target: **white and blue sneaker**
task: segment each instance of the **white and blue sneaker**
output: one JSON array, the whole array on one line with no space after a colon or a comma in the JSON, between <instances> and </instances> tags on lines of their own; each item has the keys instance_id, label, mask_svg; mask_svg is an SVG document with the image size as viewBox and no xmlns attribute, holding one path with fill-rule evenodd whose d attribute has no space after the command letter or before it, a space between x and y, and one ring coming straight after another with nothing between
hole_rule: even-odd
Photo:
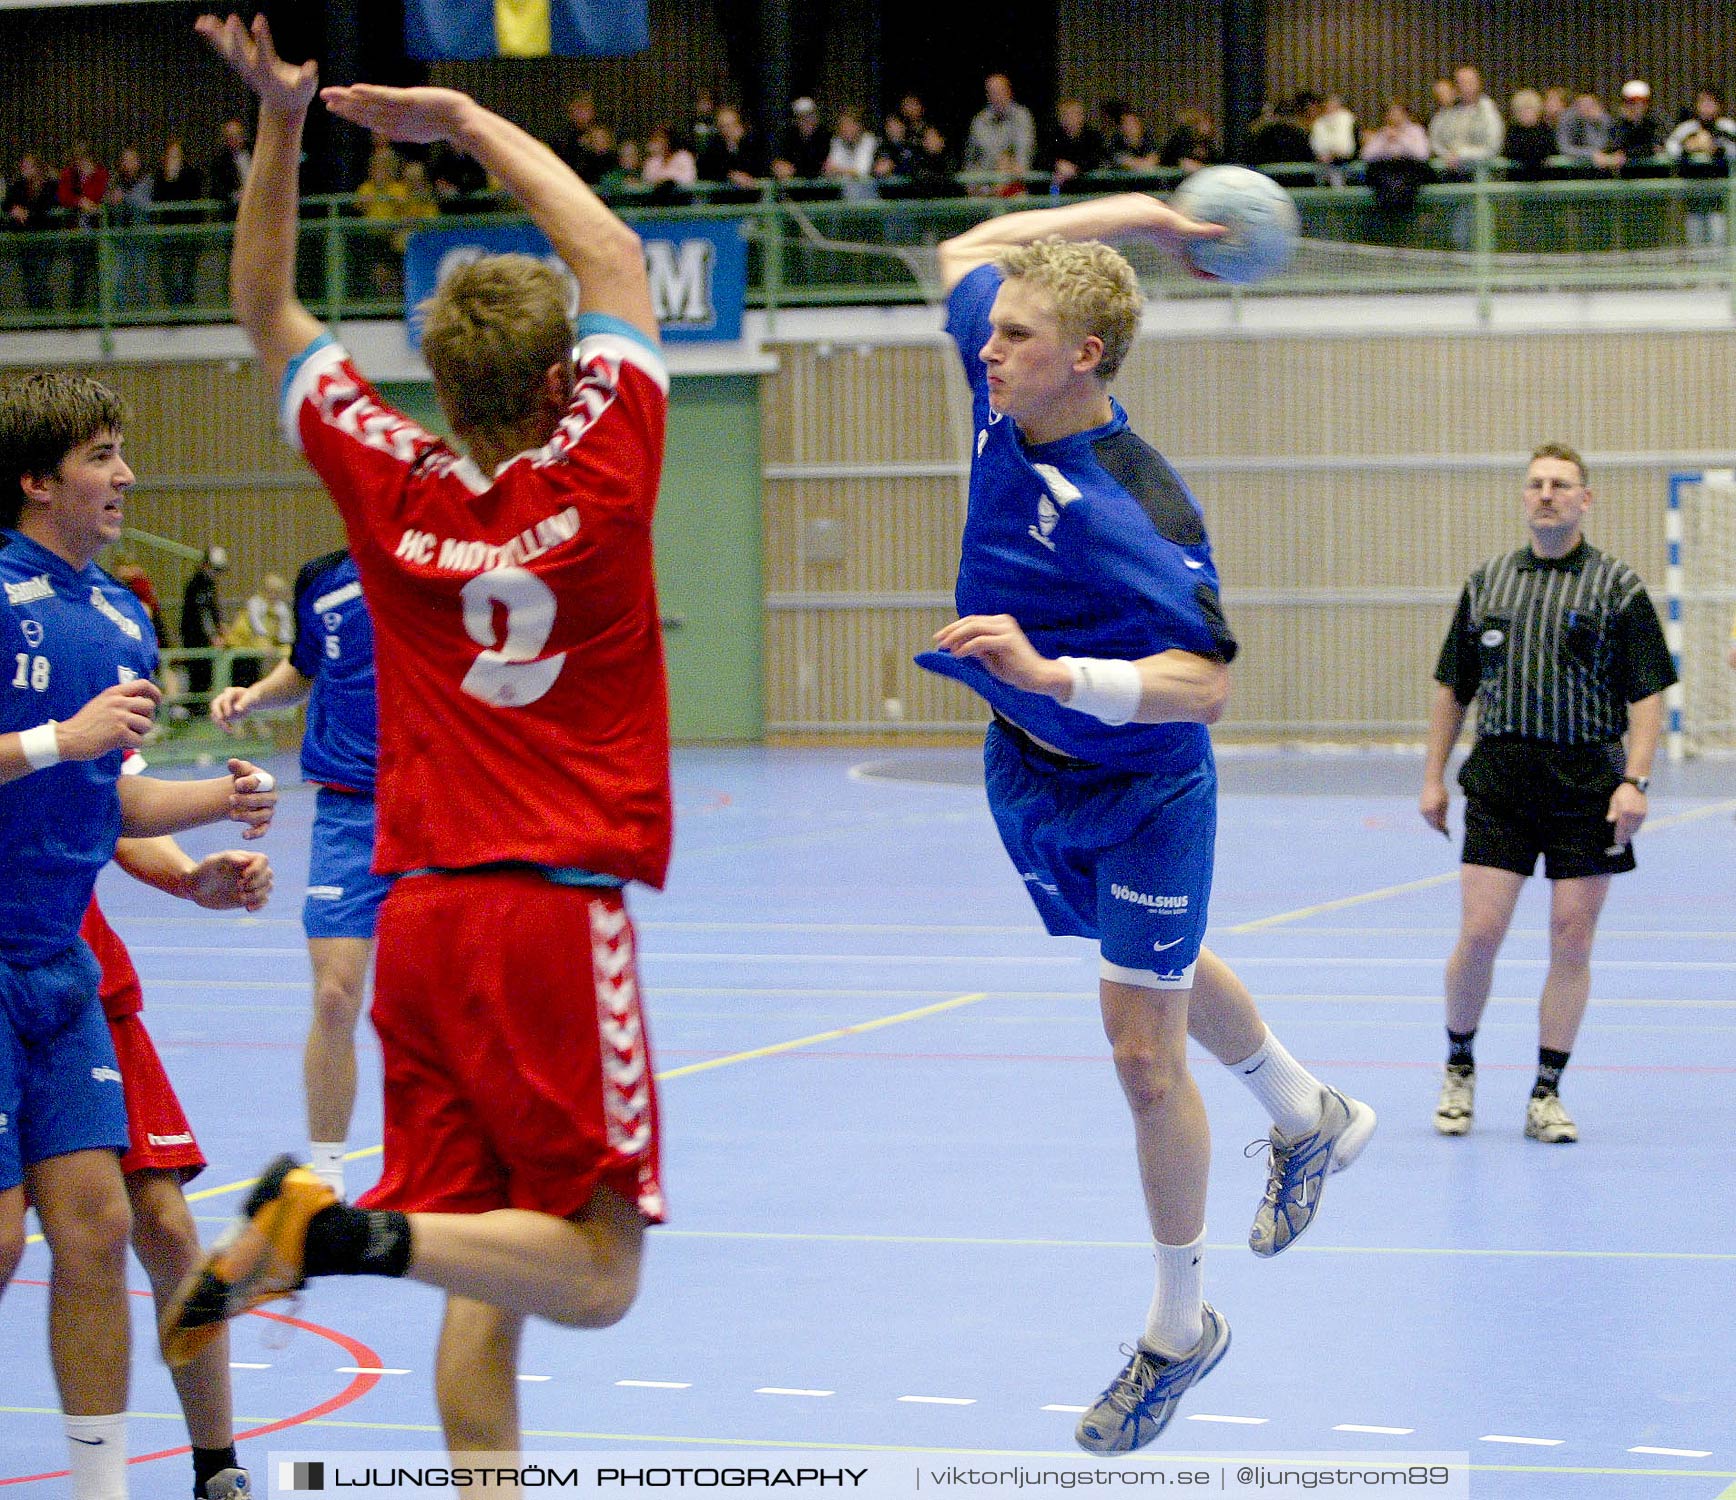
<instances>
[{"instance_id":1,"label":"white and blue sneaker","mask_svg":"<svg viewBox=\"0 0 1736 1500\"><path fill-rule=\"evenodd\" d=\"M1377 1115L1371 1107L1323 1084L1321 1119L1311 1132L1288 1138L1274 1126L1267 1142L1257 1142L1248 1150L1269 1150L1269 1181L1250 1233L1249 1244L1256 1256L1271 1257L1281 1252L1306 1230L1317 1213L1327 1175L1349 1167L1362 1152L1375 1128Z\"/></svg>"},{"instance_id":2,"label":"white and blue sneaker","mask_svg":"<svg viewBox=\"0 0 1736 1500\"><path fill-rule=\"evenodd\" d=\"M1156 1439L1167 1426L1184 1394L1218 1364L1230 1345L1230 1325L1208 1304L1202 1304L1203 1333L1199 1342L1184 1356L1169 1358L1139 1347L1123 1350L1131 1355L1125 1367L1078 1423L1074 1437L1081 1448L1098 1453L1130 1452Z\"/></svg>"}]
</instances>

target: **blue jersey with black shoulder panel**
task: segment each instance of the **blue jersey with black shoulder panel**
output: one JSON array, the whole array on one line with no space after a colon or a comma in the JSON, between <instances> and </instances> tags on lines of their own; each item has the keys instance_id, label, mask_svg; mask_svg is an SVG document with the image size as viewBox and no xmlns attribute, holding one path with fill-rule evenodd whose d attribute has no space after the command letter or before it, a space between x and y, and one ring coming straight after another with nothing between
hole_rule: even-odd
<instances>
[{"instance_id":1,"label":"blue jersey with black shoulder panel","mask_svg":"<svg viewBox=\"0 0 1736 1500\"><path fill-rule=\"evenodd\" d=\"M341 549L308 562L298 574L295 587L296 634L290 660L296 670L312 681L301 750L301 772L307 781L370 794L375 790L378 742L376 682L373 631L355 562L348 551Z\"/></svg>"},{"instance_id":2,"label":"blue jersey with black shoulder panel","mask_svg":"<svg viewBox=\"0 0 1736 1500\"><path fill-rule=\"evenodd\" d=\"M1109 423L1052 443L1026 447L1014 422L989 409L986 369L978 353L991 333L989 313L1004 278L994 266L981 266L960 281L949 299L947 328L962 358L972 391L974 445L967 516L955 597L959 614L1012 614L1040 654L1133 660L1176 648L1229 662L1238 649L1219 604L1219 583L1199 505L1169 463L1128 428L1126 413L1113 399ZM976 661L926 651L918 664L966 683L1007 719L1072 757L1132 771L1183 773L1211 754L1206 729L1194 724L1113 725L997 680Z\"/></svg>"},{"instance_id":3,"label":"blue jersey with black shoulder panel","mask_svg":"<svg viewBox=\"0 0 1736 1500\"><path fill-rule=\"evenodd\" d=\"M159 649L149 618L136 595L93 563L79 570L30 539L13 532L0 532L0 580L6 597L0 627L6 685L0 705L0 732L19 732L51 720L69 720L98 693L121 682L156 675ZM122 822L117 788L124 753L118 748L94 760L62 762L0 786L0 957L19 968L46 962L74 943L99 870L112 858Z\"/></svg>"}]
</instances>

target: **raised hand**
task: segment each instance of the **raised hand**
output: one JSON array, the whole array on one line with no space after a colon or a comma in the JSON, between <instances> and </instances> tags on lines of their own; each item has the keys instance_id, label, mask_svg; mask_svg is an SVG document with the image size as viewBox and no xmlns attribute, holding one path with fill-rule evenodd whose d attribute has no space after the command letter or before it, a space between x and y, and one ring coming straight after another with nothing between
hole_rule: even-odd
<instances>
[{"instance_id":1,"label":"raised hand","mask_svg":"<svg viewBox=\"0 0 1736 1500\"><path fill-rule=\"evenodd\" d=\"M317 64L311 60L294 65L278 57L264 14L256 15L250 27L233 13L223 20L211 14L198 17L194 28L268 108L297 114L309 105L317 88Z\"/></svg>"},{"instance_id":2,"label":"raised hand","mask_svg":"<svg viewBox=\"0 0 1736 1500\"><path fill-rule=\"evenodd\" d=\"M228 732L234 733L237 725L252 710L251 689L246 687L228 687L211 700L209 710L211 719Z\"/></svg>"},{"instance_id":3,"label":"raised hand","mask_svg":"<svg viewBox=\"0 0 1736 1500\"><path fill-rule=\"evenodd\" d=\"M432 87L397 88L366 83L322 89L320 98L330 112L351 123L399 142L420 143L451 140L465 108L470 102L467 96L454 90Z\"/></svg>"},{"instance_id":4,"label":"raised hand","mask_svg":"<svg viewBox=\"0 0 1736 1500\"><path fill-rule=\"evenodd\" d=\"M1036 652L1014 617L1005 614L965 616L940 629L933 638L938 647L954 656L976 658L995 677L1023 690L1058 698L1071 689L1072 678L1065 666Z\"/></svg>"}]
</instances>

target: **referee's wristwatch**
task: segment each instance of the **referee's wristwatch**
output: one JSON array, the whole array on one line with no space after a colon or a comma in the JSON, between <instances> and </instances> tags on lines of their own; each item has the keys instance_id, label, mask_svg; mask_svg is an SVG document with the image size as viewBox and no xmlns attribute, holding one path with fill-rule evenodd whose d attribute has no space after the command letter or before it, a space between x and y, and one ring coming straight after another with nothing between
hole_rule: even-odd
<instances>
[{"instance_id":1,"label":"referee's wristwatch","mask_svg":"<svg viewBox=\"0 0 1736 1500\"><path fill-rule=\"evenodd\" d=\"M1641 794L1645 794L1649 791L1650 778L1645 776L1635 776L1627 775L1622 778L1624 783L1634 786Z\"/></svg>"}]
</instances>

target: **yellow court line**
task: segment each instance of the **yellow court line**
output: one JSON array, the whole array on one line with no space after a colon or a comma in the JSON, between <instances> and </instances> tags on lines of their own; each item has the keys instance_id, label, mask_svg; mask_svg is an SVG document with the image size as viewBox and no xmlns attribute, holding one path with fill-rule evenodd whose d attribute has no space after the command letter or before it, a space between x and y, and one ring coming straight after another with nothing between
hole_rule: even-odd
<instances>
[{"instance_id":1,"label":"yellow court line","mask_svg":"<svg viewBox=\"0 0 1736 1500\"><path fill-rule=\"evenodd\" d=\"M759 1059L926 1018L972 1004L987 998L988 992L974 992L933 1004L799 1038L662 1071L656 1075L658 1082L664 1082L727 1066ZM187 1202L197 1202L251 1188L258 1179L249 1178L207 1188L186 1195ZM373 1145L347 1153L344 1160L353 1161L380 1154L382 1145ZM37 1235L30 1237L30 1243L39 1243L42 1237Z\"/></svg>"},{"instance_id":2,"label":"yellow court line","mask_svg":"<svg viewBox=\"0 0 1736 1500\"><path fill-rule=\"evenodd\" d=\"M1458 881L1459 871L1455 870L1317 904L1224 928L1223 932L1233 935L1249 934L1315 916L1328 914L1396 896L1433 888ZM1653 833L1665 831L1736 810L1736 798L1650 820L1644 826L1644 831Z\"/></svg>"}]
</instances>

